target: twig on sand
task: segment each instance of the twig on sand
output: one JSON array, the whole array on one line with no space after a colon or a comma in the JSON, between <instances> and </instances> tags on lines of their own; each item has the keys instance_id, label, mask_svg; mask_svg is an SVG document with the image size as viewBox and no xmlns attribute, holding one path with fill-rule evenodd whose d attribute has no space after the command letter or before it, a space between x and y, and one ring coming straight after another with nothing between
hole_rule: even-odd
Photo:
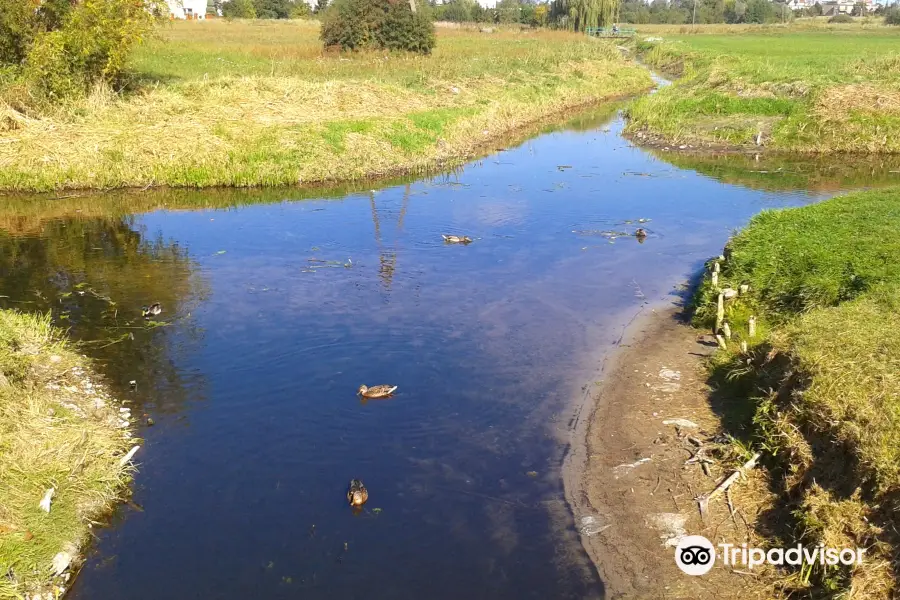
<instances>
[{"instance_id":1,"label":"twig on sand","mask_svg":"<svg viewBox=\"0 0 900 600\"><path fill-rule=\"evenodd\" d=\"M696 499L699 505L701 517L705 518L708 511L709 501L721 494L727 491L732 484L739 479L741 475L753 468L761 457L761 453L757 452L747 462L717 485L715 489L711 492L697 497Z\"/></svg>"}]
</instances>

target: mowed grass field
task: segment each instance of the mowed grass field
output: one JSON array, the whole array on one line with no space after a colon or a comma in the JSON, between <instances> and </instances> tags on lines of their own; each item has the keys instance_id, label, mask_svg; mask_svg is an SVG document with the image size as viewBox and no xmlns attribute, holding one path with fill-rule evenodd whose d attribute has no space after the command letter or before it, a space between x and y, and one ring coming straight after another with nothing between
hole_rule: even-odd
<instances>
[{"instance_id":1,"label":"mowed grass field","mask_svg":"<svg viewBox=\"0 0 900 600\"><path fill-rule=\"evenodd\" d=\"M346 180L424 170L464 160L504 135L543 118L607 98L640 92L652 86L646 70L624 60L612 45L565 32L493 32L438 30L438 46L431 56L390 53L342 53L324 51L318 38L318 23L302 21L237 21L173 22L161 31L158 39L138 50L131 63L131 78L124 94L98 89L84 101L35 118L6 110L0 121L0 190L169 186L254 186Z\"/></svg>"},{"instance_id":2,"label":"mowed grass field","mask_svg":"<svg viewBox=\"0 0 900 600\"><path fill-rule=\"evenodd\" d=\"M644 131L669 143L755 147L759 133L762 147L788 151L890 153L900 151L900 28L879 26L826 27L821 24L740 28L730 35L711 28L712 33L662 35L663 41L638 41L638 50L650 65L681 76L675 84L655 95L640 100L631 108L631 132Z\"/></svg>"}]
</instances>

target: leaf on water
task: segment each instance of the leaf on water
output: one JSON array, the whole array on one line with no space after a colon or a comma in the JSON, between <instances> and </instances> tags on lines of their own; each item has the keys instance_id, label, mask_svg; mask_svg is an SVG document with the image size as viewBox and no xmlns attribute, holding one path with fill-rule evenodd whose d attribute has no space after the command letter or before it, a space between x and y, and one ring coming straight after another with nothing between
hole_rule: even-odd
<instances>
[{"instance_id":1,"label":"leaf on water","mask_svg":"<svg viewBox=\"0 0 900 600\"><path fill-rule=\"evenodd\" d=\"M219 250L221 251L217 251L214 255L221 255L226 254L226 250Z\"/></svg>"},{"instance_id":2,"label":"leaf on water","mask_svg":"<svg viewBox=\"0 0 900 600\"><path fill-rule=\"evenodd\" d=\"M529 477L535 478L538 474L537 471L529 471L525 474Z\"/></svg>"},{"instance_id":3,"label":"leaf on water","mask_svg":"<svg viewBox=\"0 0 900 600\"><path fill-rule=\"evenodd\" d=\"M382 509L380 508L373 508L372 510L373 514L378 514L382 512Z\"/></svg>"}]
</instances>

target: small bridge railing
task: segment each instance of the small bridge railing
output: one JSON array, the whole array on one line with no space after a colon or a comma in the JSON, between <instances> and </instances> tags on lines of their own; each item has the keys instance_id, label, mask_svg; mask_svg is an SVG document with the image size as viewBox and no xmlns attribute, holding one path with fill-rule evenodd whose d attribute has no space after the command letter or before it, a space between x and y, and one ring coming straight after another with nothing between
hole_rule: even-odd
<instances>
[{"instance_id":1,"label":"small bridge railing","mask_svg":"<svg viewBox=\"0 0 900 600\"><path fill-rule=\"evenodd\" d=\"M633 28L620 28L615 31L610 27L590 27L586 29L586 34L591 37L612 38L627 38L632 37L636 34L636 30Z\"/></svg>"}]
</instances>

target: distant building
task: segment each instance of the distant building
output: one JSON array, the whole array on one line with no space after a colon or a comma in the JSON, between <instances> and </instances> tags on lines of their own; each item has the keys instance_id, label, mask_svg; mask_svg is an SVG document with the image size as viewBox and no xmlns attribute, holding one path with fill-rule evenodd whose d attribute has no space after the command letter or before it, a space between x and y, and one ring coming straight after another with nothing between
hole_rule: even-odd
<instances>
[{"instance_id":1,"label":"distant building","mask_svg":"<svg viewBox=\"0 0 900 600\"><path fill-rule=\"evenodd\" d=\"M167 0L170 11L171 18L176 19L184 19L193 20L206 18L208 0Z\"/></svg>"}]
</instances>

